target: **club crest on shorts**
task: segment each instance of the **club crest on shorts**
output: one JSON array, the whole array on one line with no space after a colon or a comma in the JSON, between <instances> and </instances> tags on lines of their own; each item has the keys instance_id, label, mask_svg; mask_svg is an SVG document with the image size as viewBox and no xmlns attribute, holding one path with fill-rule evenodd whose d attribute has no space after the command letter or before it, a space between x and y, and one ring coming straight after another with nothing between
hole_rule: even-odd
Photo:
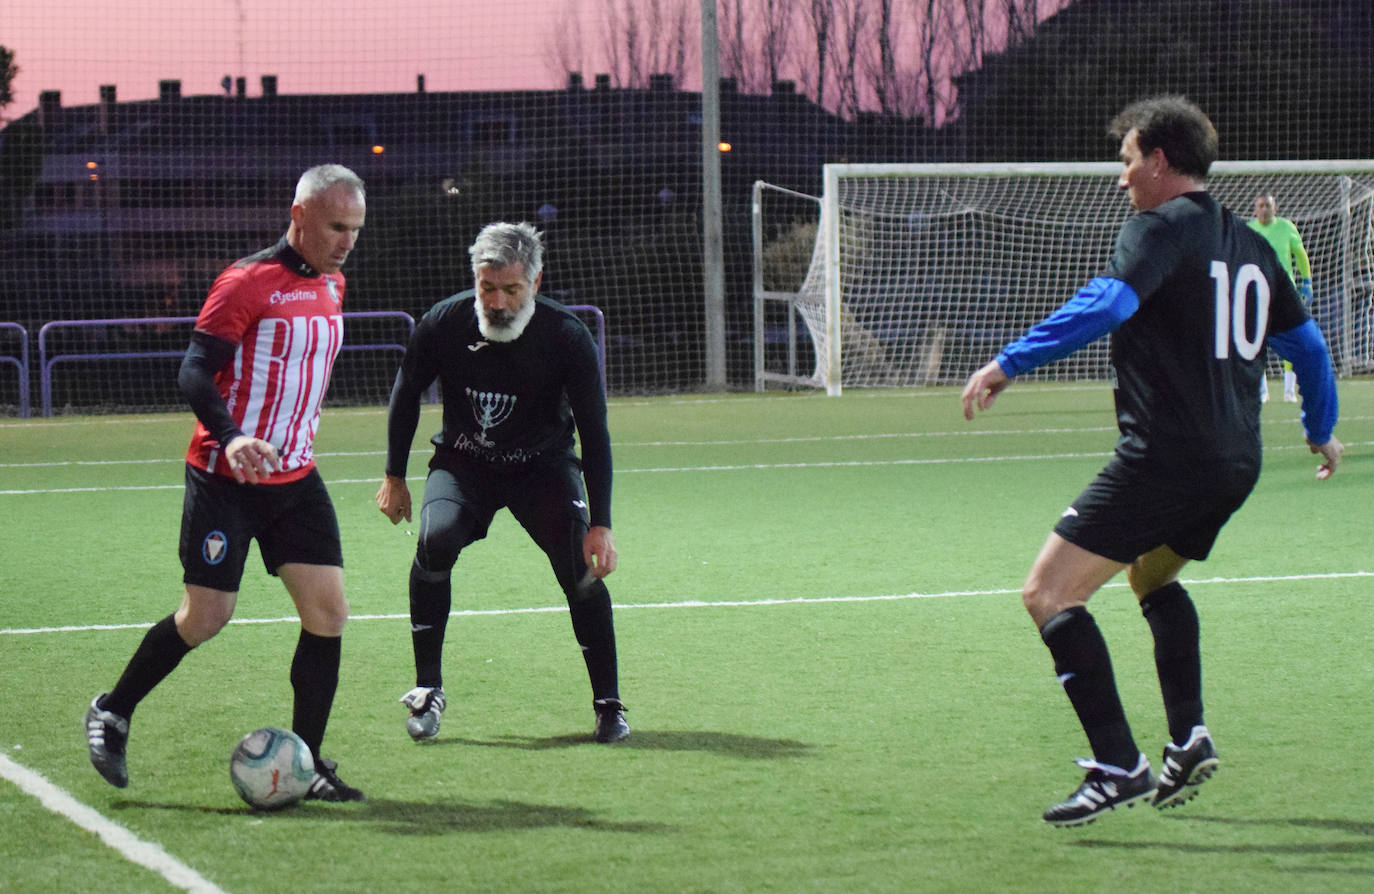
<instances>
[{"instance_id":1,"label":"club crest on shorts","mask_svg":"<svg viewBox=\"0 0 1374 894\"><path fill-rule=\"evenodd\" d=\"M223 560L227 551L227 538L220 530L215 530L206 535L201 550L203 560L210 565L217 565Z\"/></svg>"}]
</instances>

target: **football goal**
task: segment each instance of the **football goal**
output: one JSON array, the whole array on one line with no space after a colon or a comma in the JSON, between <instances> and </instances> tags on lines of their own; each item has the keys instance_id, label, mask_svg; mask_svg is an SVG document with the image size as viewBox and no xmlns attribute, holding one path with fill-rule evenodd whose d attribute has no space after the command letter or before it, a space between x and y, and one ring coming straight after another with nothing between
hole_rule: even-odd
<instances>
[{"instance_id":1,"label":"football goal","mask_svg":"<svg viewBox=\"0 0 1374 894\"><path fill-rule=\"evenodd\" d=\"M1132 211L1117 185L1118 162L1022 164L832 164L824 166L823 193L818 199L758 182L754 194L754 362L756 391L773 385L819 387L838 395L842 388L959 384L1007 343L1072 296L1077 288L1105 268L1119 228ZM1295 221L1313 265L1314 317L1327 336L1339 376L1374 369L1374 160L1349 161L1219 162L1213 166L1207 187L1227 206L1248 220L1257 195L1274 194L1280 215ZM1038 380L1087 380L1107 377L1106 339L1026 376Z\"/></svg>"}]
</instances>

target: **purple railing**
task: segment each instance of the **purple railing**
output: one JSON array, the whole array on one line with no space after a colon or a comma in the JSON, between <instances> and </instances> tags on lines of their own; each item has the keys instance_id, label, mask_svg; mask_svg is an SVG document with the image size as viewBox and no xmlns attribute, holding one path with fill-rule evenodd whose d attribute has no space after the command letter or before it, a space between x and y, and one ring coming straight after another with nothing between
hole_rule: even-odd
<instances>
[{"instance_id":1,"label":"purple railing","mask_svg":"<svg viewBox=\"0 0 1374 894\"><path fill-rule=\"evenodd\" d=\"M124 352L49 353L47 343L50 332L63 329L96 328L114 326L194 324L196 316L180 317L150 317L52 321L40 327L38 338L41 412L44 417L52 416L52 369L59 363L181 357L185 350L173 350ZM414 329L414 320L409 314L399 311L344 312L344 319L366 319L393 318L406 324L408 332ZM342 351L383 350L394 350L404 353L405 343L368 343L342 346Z\"/></svg>"},{"instance_id":2,"label":"purple railing","mask_svg":"<svg viewBox=\"0 0 1374 894\"><path fill-rule=\"evenodd\" d=\"M0 322L0 329L18 331L20 342L19 356L0 354L0 362L12 364L18 368L18 413L20 418L28 418L30 410L29 395L30 389L28 335L27 330L19 324L8 322Z\"/></svg>"},{"instance_id":3,"label":"purple railing","mask_svg":"<svg viewBox=\"0 0 1374 894\"><path fill-rule=\"evenodd\" d=\"M603 384L603 393L607 390L606 367L606 328L604 315L600 309L593 305L578 304L565 306L568 310L590 313L596 321L595 335L598 349L598 365Z\"/></svg>"},{"instance_id":4,"label":"purple railing","mask_svg":"<svg viewBox=\"0 0 1374 894\"><path fill-rule=\"evenodd\" d=\"M179 357L184 355L184 350L121 352L49 353L47 344L49 334L58 330L120 326L193 324L197 317L142 317L52 321L41 326L37 339L40 372L40 402L42 417L52 416L52 369L60 363ZM594 305L566 305L567 310L592 314L596 322L595 333L598 350L598 362L604 390L606 386L606 331L604 314ZM0 322L0 327L19 329L23 336L23 346L20 359L0 356L0 361L16 362L20 369L20 415L26 417L28 413L28 358L27 333L17 324ZM399 311L360 311L343 313L345 320L392 318L405 321L408 331L413 331L415 324L410 314ZM404 353L405 345L394 343L370 343L342 346L343 351L382 350L396 350ZM431 388L429 399L435 401L435 390Z\"/></svg>"}]
</instances>

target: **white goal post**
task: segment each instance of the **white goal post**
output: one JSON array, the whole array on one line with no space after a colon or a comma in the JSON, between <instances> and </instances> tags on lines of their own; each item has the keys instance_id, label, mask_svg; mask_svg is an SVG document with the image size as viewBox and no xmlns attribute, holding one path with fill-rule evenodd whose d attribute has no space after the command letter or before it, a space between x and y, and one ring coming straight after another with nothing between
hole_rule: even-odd
<instances>
[{"instance_id":1,"label":"white goal post","mask_svg":"<svg viewBox=\"0 0 1374 894\"><path fill-rule=\"evenodd\" d=\"M823 191L818 200L759 182L754 193L754 359L756 391L772 385L820 387L837 396L845 386L866 387L959 384L1009 341L1071 297L1076 289L1106 267L1119 227L1132 212L1117 184L1118 162L1020 164L829 164L823 168ZM1295 221L1313 265L1314 316L1328 338L1339 376L1374 370L1374 158L1370 160L1218 162L1212 166L1207 188L1242 218L1251 217L1256 195L1274 194L1280 215ZM1071 356L1027 375L1039 380L1092 380L1108 375L1105 339ZM810 239L808 258L799 247Z\"/></svg>"}]
</instances>

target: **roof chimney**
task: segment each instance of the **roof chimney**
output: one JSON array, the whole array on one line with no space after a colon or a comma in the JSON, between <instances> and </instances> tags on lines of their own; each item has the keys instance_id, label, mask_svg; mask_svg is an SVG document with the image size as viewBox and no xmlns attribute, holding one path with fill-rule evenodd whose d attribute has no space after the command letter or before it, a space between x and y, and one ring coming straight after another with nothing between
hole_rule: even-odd
<instances>
[{"instance_id":1,"label":"roof chimney","mask_svg":"<svg viewBox=\"0 0 1374 894\"><path fill-rule=\"evenodd\" d=\"M584 86L583 77L580 72L568 72L567 77L567 90L570 92L577 92L582 90Z\"/></svg>"},{"instance_id":2,"label":"roof chimney","mask_svg":"<svg viewBox=\"0 0 1374 894\"><path fill-rule=\"evenodd\" d=\"M595 75L595 89L599 91L606 91L610 89L610 74L606 73L599 73Z\"/></svg>"},{"instance_id":3,"label":"roof chimney","mask_svg":"<svg viewBox=\"0 0 1374 894\"><path fill-rule=\"evenodd\" d=\"M39 93L40 123L44 129L53 129L57 127L61 118L61 92L57 90L46 90Z\"/></svg>"},{"instance_id":4,"label":"roof chimney","mask_svg":"<svg viewBox=\"0 0 1374 894\"><path fill-rule=\"evenodd\" d=\"M262 75L261 79L262 97L273 97L277 96L278 90L277 75Z\"/></svg>"},{"instance_id":5,"label":"roof chimney","mask_svg":"<svg viewBox=\"0 0 1374 894\"><path fill-rule=\"evenodd\" d=\"M159 99L165 102L179 100L181 91L181 83L179 79L166 79L159 81Z\"/></svg>"},{"instance_id":6,"label":"roof chimney","mask_svg":"<svg viewBox=\"0 0 1374 894\"><path fill-rule=\"evenodd\" d=\"M416 92L422 94L426 92L426 75L420 72L416 77L416 83L417 87Z\"/></svg>"},{"instance_id":7,"label":"roof chimney","mask_svg":"<svg viewBox=\"0 0 1374 894\"><path fill-rule=\"evenodd\" d=\"M108 133L109 126L116 100L116 85L99 85L99 96L100 100L98 114L97 125L99 133L104 134Z\"/></svg>"},{"instance_id":8,"label":"roof chimney","mask_svg":"<svg viewBox=\"0 0 1374 894\"><path fill-rule=\"evenodd\" d=\"M245 76L238 76L235 80L235 95L240 99L245 98L247 93L246 78Z\"/></svg>"}]
</instances>

